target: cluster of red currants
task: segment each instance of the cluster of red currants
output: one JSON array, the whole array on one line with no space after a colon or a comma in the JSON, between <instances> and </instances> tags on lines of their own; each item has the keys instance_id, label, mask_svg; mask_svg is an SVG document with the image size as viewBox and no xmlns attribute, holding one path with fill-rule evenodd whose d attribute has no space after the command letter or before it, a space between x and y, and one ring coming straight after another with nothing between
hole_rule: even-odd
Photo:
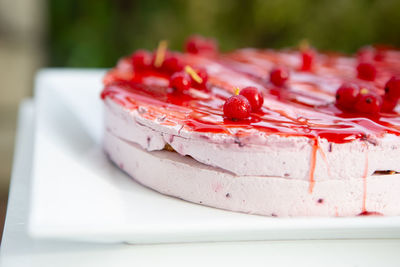
<instances>
[{"instance_id":1,"label":"cluster of red currants","mask_svg":"<svg viewBox=\"0 0 400 267\"><path fill-rule=\"evenodd\" d=\"M152 70L169 75L169 86L179 92L184 92L190 88L205 89L207 84L208 75L205 69L201 68L197 68L193 69L184 62L179 54L167 51L166 50L161 62L157 65L157 54L142 50L138 50L132 56L132 63L135 71L141 71ZM185 43L185 51L192 54L215 54L217 51L217 47L216 42L212 39L208 39L198 36L191 36Z\"/></svg>"},{"instance_id":2,"label":"cluster of red currants","mask_svg":"<svg viewBox=\"0 0 400 267\"><path fill-rule=\"evenodd\" d=\"M228 98L223 107L224 115L226 118L234 120L240 120L245 119L249 117L251 112L255 112L261 109L262 105L264 101L263 96L259 90L255 87L246 87L240 90L239 94ZM286 68L282 67L275 67L270 73L270 82L276 86L282 87L286 82L289 78L289 72Z\"/></svg>"},{"instance_id":3,"label":"cluster of red currants","mask_svg":"<svg viewBox=\"0 0 400 267\"><path fill-rule=\"evenodd\" d=\"M354 83L345 83L337 90L336 95L336 106L344 111L355 112L376 115L381 111L386 112L392 112L396 106L400 97L400 77L393 76L385 85L385 94L382 96L366 88L360 88L360 86Z\"/></svg>"},{"instance_id":4,"label":"cluster of red currants","mask_svg":"<svg viewBox=\"0 0 400 267\"><path fill-rule=\"evenodd\" d=\"M261 107L264 101L263 97L260 91L255 87L246 87L239 91L239 95L235 95L227 99L223 107L224 116L229 119L234 120L241 120L245 119L249 117L251 112L255 112L261 109Z\"/></svg>"},{"instance_id":5,"label":"cluster of red currants","mask_svg":"<svg viewBox=\"0 0 400 267\"><path fill-rule=\"evenodd\" d=\"M132 56L132 63L135 71L137 72L153 70L171 75L173 73L182 70L184 66L183 64L176 54L171 52L166 52L165 57L160 65L157 67L155 63L156 59L156 54L145 50L137 50Z\"/></svg>"}]
</instances>

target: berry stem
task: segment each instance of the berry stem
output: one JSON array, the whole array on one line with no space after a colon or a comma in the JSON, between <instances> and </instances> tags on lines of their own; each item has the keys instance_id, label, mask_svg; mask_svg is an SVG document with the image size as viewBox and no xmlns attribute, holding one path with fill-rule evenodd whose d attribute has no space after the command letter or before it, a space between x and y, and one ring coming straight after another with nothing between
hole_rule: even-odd
<instances>
[{"instance_id":1,"label":"berry stem","mask_svg":"<svg viewBox=\"0 0 400 267\"><path fill-rule=\"evenodd\" d=\"M302 52L306 51L310 49L310 44L308 40L309 39L302 39L299 43L299 50Z\"/></svg>"},{"instance_id":2,"label":"berry stem","mask_svg":"<svg viewBox=\"0 0 400 267\"><path fill-rule=\"evenodd\" d=\"M193 68L188 65L186 66L185 67L185 72L189 74L193 80L200 84L204 81L203 80L196 72Z\"/></svg>"},{"instance_id":3,"label":"berry stem","mask_svg":"<svg viewBox=\"0 0 400 267\"><path fill-rule=\"evenodd\" d=\"M160 40L156 53L156 58L155 56L154 66L158 68L161 67L162 64L165 58L166 53L168 45L168 43L166 40L162 40L161 42Z\"/></svg>"},{"instance_id":4,"label":"berry stem","mask_svg":"<svg viewBox=\"0 0 400 267\"><path fill-rule=\"evenodd\" d=\"M368 94L369 92L370 91L366 88L362 88L359 93L362 95Z\"/></svg>"}]
</instances>

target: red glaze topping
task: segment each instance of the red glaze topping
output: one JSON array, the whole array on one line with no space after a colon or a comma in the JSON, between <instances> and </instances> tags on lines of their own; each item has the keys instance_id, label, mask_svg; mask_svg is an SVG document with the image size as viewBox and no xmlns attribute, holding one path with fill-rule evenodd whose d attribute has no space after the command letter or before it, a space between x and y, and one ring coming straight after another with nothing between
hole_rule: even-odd
<instances>
[{"instance_id":1,"label":"red glaze topping","mask_svg":"<svg viewBox=\"0 0 400 267\"><path fill-rule=\"evenodd\" d=\"M358 216L384 216L383 214L378 212L372 211L365 211L361 212Z\"/></svg>"},{"instance_id":2,"label":"red glaze topping","mask_svg":"<svg viewBox=\"0 0 400 267\"><path fill-rule=\"evenodd\" d=\"M201 84L191 81L191 88L184 94L177 94L169 87L171 75L155 68L140 70L127 66L132 62L123 58L116 68L112 69L104 78L105 86L101 97L111 99L129 109L136 109L140 106L146 107L149 112L140 115L152 121L161 116L167 117L160 124L183 126L187 131L250 135L256 133L275 134L283 136L301 136L310 138L310 142L317 137L326 139L331 142L340 143L350 142L357 139L364 139L370 136L382 136L387 133L400 135L400 117L396 110L386 111L384 102L381 111L371 116L366 108L375 110L375 106L379 106L379 96L384 95L385 84L393 76L400 75L400 50L385 50L385 57L373 64L378 71L376 78L372 81L356 79L357 67L357 59L333 54L319 54L312 59L312 72L299 71L298 67L304 60L304 52L245 49L225 54L218 54L212 57L189 53L176 54L185 64L190 64L202 79ZM232 96L236 87L242 88L252 86L259 89L264 98L264 104L259 110L251 112L246 119L232 120L224 116L224 105L228 98ZM344 110L335 105L336 90L344 83L357 83L362 88L367 87L373 96L363 96L356 110ZM291 73L291 78L287 81L284 89L273 87L268 81L269 74L276 65L285 66Z\"/></svg>"}]
</instances>

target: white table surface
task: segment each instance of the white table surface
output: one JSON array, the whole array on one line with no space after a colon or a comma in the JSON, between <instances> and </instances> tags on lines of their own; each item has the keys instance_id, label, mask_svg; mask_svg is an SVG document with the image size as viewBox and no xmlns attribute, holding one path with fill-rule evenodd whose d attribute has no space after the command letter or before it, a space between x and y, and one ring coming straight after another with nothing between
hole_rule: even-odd
<instances>
[{"instance_id":1,"label":"white table surface","mask_svg":"<svg viewBox=\"0 0 400 267\"><path fill-rule=\"evenodd\" d=\"M202 243L147 245L105 244L67 242L46 240L36 240L29 237L26 230L29 212L30 186L30 177L32 154L32 134L34 114L34 108L33 101L29 100L21 104L9 201L5 228L1 246L0 265L5 267L20 266L55 266L59 267L66 266L230 266L378 266L400 266L400 239L340 240L269 241L247 242Z\"/></svg>"}]
</instances>

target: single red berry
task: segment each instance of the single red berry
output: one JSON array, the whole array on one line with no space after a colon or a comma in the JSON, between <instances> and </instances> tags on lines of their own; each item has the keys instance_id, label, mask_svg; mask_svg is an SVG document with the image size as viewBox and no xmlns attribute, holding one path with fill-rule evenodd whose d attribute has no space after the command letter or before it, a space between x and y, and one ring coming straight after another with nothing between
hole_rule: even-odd
<instances>
[{"instance_id":1,"label":"single red berry","mask_svg":"<svg viewBox=\"0 0 400 267\"><path fill-rule=\"evenodd\" d=\"M224 114L227 118L235 120L239 120L248 118L250 116L251 108L251 107L250 103L247 98L241 95L236 95L231 97L225 102L223 109L224 113Z\"/></svg>"},{"instance_id":2,"label":"single red berry","mask_svg":"<svg viewBox=\"0 0 400 267\"><path fill-rule=\"evenodd\" d=\"M312 49L308 49L301 52L302 61L301 70L304 71L309 71L312 69L314 62L315 57L315 53Z\"/></svg>"},{"instance_id":3,"label":"single red berry","mask_svg":"<svg viewBox=\"0 0 400 267\"><path fill-rule=\"evenodd\" d=\"M254 112L259 110L261 108L264 101L263 96L259 90L255 87L245 87L240 91L239 95L246 97L249 102L251 106L251 110Z\"/></svg>"},{"instance_id":4,"label":"single red berry","mask_svg":"<svg viewBox=\"0 0 400 267\"><path fill-rule=\"evenodd\" d=\"M400 76L394 76L386 83L385 88L385 98L396 100L398 100L400 97Z\"/></svg>"},{"instance_id":5,"label":"single red berry","mask_svg":"<svg viewBox=\"0 0 400 267\"><path fill-rule=\"evenodd\" d=\"M386 97L383 100L382 106L381 109L384 112L393 112L393 111L397 105L398 101L398 99L390 99Z\"/></svg>"},{"instance_id":6,"label":"single red berry","mask_svg":"<svg viewBox=\"0 0 400 267\"><path fill-rule=\"evenodd\" d=\"M377 71L374 65L370 63L366 62L362 62L358 64L357 69L357 77L364 80L370 81L374 81L376 77Z\"/></svg>"},{"instance_id":7,"label":"single red berry","mask_svg":"<svg viewBox=\"0 0 400 267\"><path fill-rule=\"evenodd\" d=\"M379 95L369 92L365 94L359 94L359 95L354 107L355 111L362 113L371 114L376 114L380 111L382 104L382 99Z\"/></svg>"},{"instance_id":8,"label":"single red berry","mask_svg":"<svg viewBox=\"0 0 400 267\"><path fill-rule=\"evenodd\" d=\"M185 43L185 47L184 50L189 53L194 54L213 54L217 53L218 49L218 45L214 39L207 38L203 38L205 37L195 35L188 38Z\"/></svg>"},{"instance_id":9,"label":"single red berry","mask_svg":"<svg viewBox=\"0 0 400 267\"><path fill-rule=\"evenodd\" d=\"M207 83L208 79L208 75L206 70L202 68L196 68L195 70L197 74L201 79L201 81L200 83L198 82L192 77L191 76L192 80L193 87L200 89L202 89L206 88Z\"/></svg>"},{"instance_id":10,"label":"single red berry","mask_svg":"<svg viewBox=\"0 0 400 267\"><path fill-rule=\"evenodd\" d=\"M186 72L175 72L170 78L170 87L175 89L178 91L182 92L189 89L191 86L191 80L189 76Z\"/></svg>"},{"instance_id":11,"label":"single red berry","mask_svg":"<svg viewBox=\"0 0 400 267\"><path fill-rule=\"evenodd\" d=\"M184 67L184 63L176 56L172 55L173 56L168 56L163 62L161 67L163 71L169 74L171 74L177 72L182 71Z\"/></svg>"},{"instance_id":12,"label":"single red berry","mask_svg":"<svg viewBox=\"0 0 400 267\"><path fill-rule=\"evenodd\" d=\"M270 72L270 80L273 84L277 86L281 86L287 81L289 77L289 73L287 69L283 67L279 67L274 69Z\"/></svg>"},{"instance_id":13,"label":"single red berry","mask_svg":"<svg viewBox=\"0 0 400 267\"><path fill-rule=\"evenodd\" d=\"M136 71L140 71L146 69L151 65L152 59L152 54L149 52L145 50L137 50L132 56L132 62L133 66Z\"/></svg>"},{"instance_id":14,"label":"single red berry","mask_svg":"<svg viewBox=\"0 0 400 267\"><path fill-rule=\"evenodd\" d=\"M336 93L336 106L340 108L341 109L351 109L353 108L359 94L360 90L359 86L355 84L351 83L345 83L339 87Z\"/></svg>"}]
</instances>

